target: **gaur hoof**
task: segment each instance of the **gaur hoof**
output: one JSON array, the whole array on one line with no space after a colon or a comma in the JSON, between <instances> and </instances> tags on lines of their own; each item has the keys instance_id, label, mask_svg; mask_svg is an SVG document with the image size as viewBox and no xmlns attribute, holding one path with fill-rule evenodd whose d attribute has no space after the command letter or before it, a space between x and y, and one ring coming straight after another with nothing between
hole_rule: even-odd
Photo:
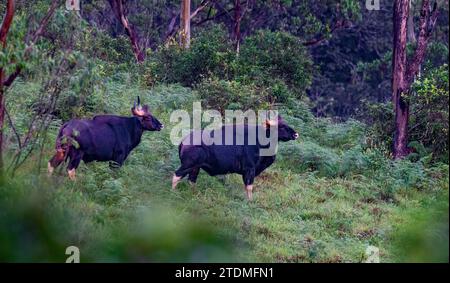
<instances>
[{"instance_id":1,"label":"gaur hoof","mask_svg":"<svg viewBox=\"0 0 450 283\"><path fill-rule=\"evenodd\" d=\"M54 171L54 167L52 166L50 162L48 162L48 176L51 176L52 175Z\"/></svg>"},{"instance_id":2,"label":"gaur hoof","mask_svg":"<svg viewBox=\"0 0 450 283\"><path fill-rule=\"evenodd\" d=\"M72 170L68 170L68 173L70 180L75 181L76 179L75 173L75 169L70 169Z\"/></svg>"},{"instance_id":3,"label":"gaur hoof","mask_svg":"<svg viewBox=\"0 0 450 283\"><path fill-rule=\"evenodd\" d=\"M245 186L245 188L247 196L248 201L252 201L253 199L252 193L253 189L253 185L249 185Z\"/></svg>"},{"instance_id":4,"label":"gaur hoof","mask_svg":"<svg viewBox=\"0 0 450 283\"><path fill-rule=\"evenodd\" d=\"M179 177L174 174L172 181L172 189L175 190L178 182L181 180L181 177Z\"/></svg>"}]
</instances>

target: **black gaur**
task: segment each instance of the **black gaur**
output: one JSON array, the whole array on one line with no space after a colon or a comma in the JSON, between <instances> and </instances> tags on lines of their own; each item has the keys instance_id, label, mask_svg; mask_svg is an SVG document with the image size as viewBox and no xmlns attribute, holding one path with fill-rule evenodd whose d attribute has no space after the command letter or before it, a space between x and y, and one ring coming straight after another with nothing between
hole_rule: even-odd
<instances>
[{"instance_id":1,"label":"black gaur","mask_svg":"<svg viewBox=\"0 0 450 283\"><path fill-rule=\"evenodd\" d=\"M91 119L74 119L67 122L61 127L56 140L56 154L48 161L48 171L50 175L64 160L69 160L67 170L70 179L75 179L75 171L82 159L85 163L96 161L111 161L121 166L131 151L140 143L142 135L144 131L159 131L164 127L150 112L148 105L141 106L139 96L138 103L135 102L131 110L133 117L127 117L112 115L98 115Z\"/></svg>"},{"instance_id":2,"label":"black gaur","mask_svg":"<svg viewBox=\"0 0 450 283\"><path fill-rule=\"evenodd\" d=\"M293 129L279 116L274 120L268 120L262 126L244 124L238 125L226 125L216 130L209 131L205 130L199 131L199 135L213 137L219 133L224 138L226 131L233 133L233 141L236 141L236 133L242 133L244 137L242 144L209 143L205 144L203 138L200 144L193 143L195 131L183 139L179 146L179 157L182 165L176 170L172 180L172 188L175 189L178 182L187 175L190 182L195 183L201 168L211 176L235 173L242 175L243 180L248 199L252 201L252 194L254 178L271 165L275 160L275 152L271 155L260 155L261 149L270 147L267 145L261 145L257 138L256 144L249 142L248 135L250 131L257 134L261 131L268 136L271 127L276 127L278 135L276 142L294 140L298 138L299 134ZM227 129L227 127L232 127L232 129Z\"/></svg>"}]
</instances>

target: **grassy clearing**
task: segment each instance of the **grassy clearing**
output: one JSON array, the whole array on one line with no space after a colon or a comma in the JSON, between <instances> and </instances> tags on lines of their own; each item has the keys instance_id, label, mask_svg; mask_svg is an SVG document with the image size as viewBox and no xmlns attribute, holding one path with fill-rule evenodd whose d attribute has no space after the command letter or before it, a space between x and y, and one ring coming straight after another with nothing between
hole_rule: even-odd
<instances>
[{"instance_id":1,"label":"grassy clearing","mask_svg":"<svg viewBox=\"0 0 450 283\"><path fill-rule=\"evenodd\" d=\"M39 174L35 174L39 156L34 154L18 171L15 178L7 178L0 192L4 209L0 218L1 239L0 256L1 260L28 261L64 261L64 248L70 245L79 245L83 261L246 261L269 262L360 262L365 260L365 250L369 244L380 247L381 262L436 260L436 258L412 257L398 243L405 224L412 229L418 222L422 230L435 226L431 221L416 222L412 216L420 214L427 220L428 210L437 200L448 218L448 164L428 165L407 160L395 163L386 158L381 151L366 146L364 126L354 121L330 125L328 121L314 118L306 111L283 110L286 118L301 134L300 140L282 144L276 163L256 179L254 202L246 201L240 176L209 177L204 171L200 175L196 188L191 188L184 180L174 192L170 188L171 176L179 164L177 148L169 142L170 129L174 126L169 120L171 109L189 109L197 95L188 89L173 85L161 86L150 91L130 84L106 83L103 92L98 92L96 112L107 112L127 115L134 96L141 95L142 101L149 102L154 113L167 127L164 131L144 134L143 141L119 170L112 171L106 163L81 164L76 182L69 181L63 168L50 178L45 177L45 162L51 155L58 124L50 130ZM429 244L433 237L422 237L422 246ZM12 114L20 118L19 108ZM448 223L447 219L447 234L443 236L448 241Z\"/></svg>"}]
</instances>

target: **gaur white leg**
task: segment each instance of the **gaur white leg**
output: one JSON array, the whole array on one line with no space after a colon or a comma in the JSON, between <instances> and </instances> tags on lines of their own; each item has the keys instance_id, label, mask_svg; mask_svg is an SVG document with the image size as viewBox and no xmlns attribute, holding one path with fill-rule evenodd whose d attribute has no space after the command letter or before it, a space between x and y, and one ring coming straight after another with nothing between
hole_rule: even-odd
<instances>
[{"instance_id":1,"label":"gaur white leg","mask_svg":"<svg viewBox=\"0 0 450 283\"><path fill-rule=\"evenodd\" d=\"M181 177L176 176L176 174L173 175L172 184L172 188L174 191L176 187L178 182L183 178Z\"/></svg>"},{"instance_id":2,"label":"gaur white leg","mask_svg":"<svg viewBox=\"0 0 450 283\"><path fill-rule=\"evenodd\" d=\"M55 155L48 161L48 174L49 176L53 174L54 170L64 161L65 155L65 150L60 148L59 147L56 151Z\"/></svg>"},{"instance_id":3,"label":"gaur white leg","mask_svg":"<svg viewBox=\"0 0 450 283\"><path fill-rule=\"evenodd\" d=\"M48 174L49 176L52 175L53 171L54 173L54 167L50 164L52 163L48 162Z\"/></svg>"},{"instance_id":4,"label":"gaur white leg","mask_svg":"<svg viewBox=\"0 0 450 283\"><path fill-rule=\"evenodd\" d=\"M74 169L68 170L68 174L70 179L73 181L75 181L76 177L75 176L75 167Z\"/></svg>"},{"instance_id":5,"label":"gaur white leg","mask_svg":"<svg viewBox=\"0 0 450 283\"><path fill-rule=\"evenodd\" d=\"M252 197L253 185L246 185L245 188L248 200L251 201L252 201Z\"/></svg>"}]
</instances>

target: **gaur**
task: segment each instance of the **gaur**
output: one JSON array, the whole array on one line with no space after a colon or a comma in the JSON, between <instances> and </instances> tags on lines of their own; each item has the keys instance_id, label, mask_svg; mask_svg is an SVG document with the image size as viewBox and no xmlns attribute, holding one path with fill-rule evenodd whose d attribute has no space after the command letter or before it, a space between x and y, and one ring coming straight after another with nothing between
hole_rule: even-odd
<instances>
[{"instance_id":1,"label":"gaur","mask_svg":"<svg viewBox=\"0 0 450 283\"><path fill-rule=\"evenodd\" d=\"M81 160L87 163L94 161L109 161L121 167L131 151L140 143L142 135L144 131L159 131L163 128L163 124L151 114L148 105L141 106L139 96L138 103L134 102L134 106L131 109L133 116L129 117L110 115L100 115L96 116L91 119L73 119L64 124L60 129L56 141L56 154L48 161L48 171L50 175L64 160L69 160L67 168L69 178L75 180L75 172Z\"/></svg>"},{"instance_id":2,"label":"gaur","mask_svg":"<svg viewBox=\"0 0 450 283\"><path fill-rule=\"evenodd\" d=\"M204 170L211 176L235 173L242 175L248 200L252 200L252 195L254 178L271 165L275 160L275 154L267 156L260 155L260 149L269 147L258 142L254 143L249 143L248 134L251 130L257 133L260 131L267 135L271 127L276 127L278 137L275 142L282 141L288 141L297 139L300 135L293 129L279 116L274 120L266 120L265 125L260 126L256 125L241 124L235 125L227 125L215 130L199 130L200 136L213 137L219 133L223 138L227 131L233 133L233 140L236 140L236 133L243 133L244 137L244 142L240 144L227 144L223 143L217 144L205 143L203 139L197 144L193 142L195 130L193 131L182 140L179 146L179 157L182 165L176 170L172 180L172 188L175 189L178 182L183 178L188 175L188 180L195 185L200 169ZM225 129L232 126L232 129Z\"/></svg>"}]
</instances>

